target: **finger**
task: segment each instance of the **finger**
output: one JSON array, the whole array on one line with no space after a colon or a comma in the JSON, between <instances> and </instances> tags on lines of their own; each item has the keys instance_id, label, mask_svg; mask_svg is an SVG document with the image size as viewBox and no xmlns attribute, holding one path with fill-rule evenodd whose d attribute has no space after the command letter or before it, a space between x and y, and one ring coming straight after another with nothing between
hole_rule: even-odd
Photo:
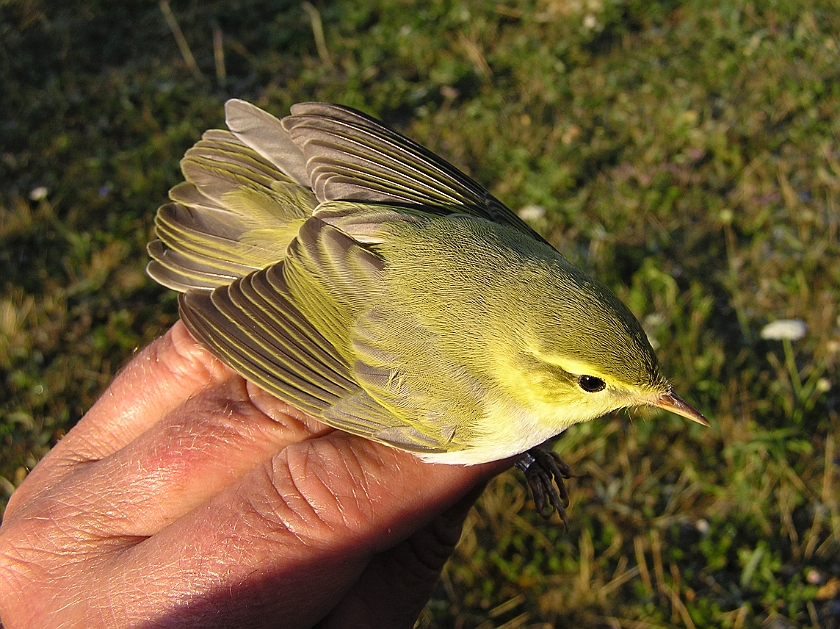
<instances>
[{"instance_id":1,"label":"finger","mask_svg":"<svg viewBox=\"0 0 840 629\"><path fill-rule=\"evenodd\" d=\"M318 625L318 629L339 629L352 626L360 629L384 627L411 629L430 598L444 565L452 554L460 538L464 521L470 509L484 489L485 483L479 483L453 506L414 534L391 549L374 556L361 576L341 600Z\"/></svg>"},{"instance_id":2,"label":"finger","mask_svg":"<svg viewBox=\"0 0 840 629\"><path fill-rule=\"evenodd\" d=\"M257 617L275 622L280 617L282 627L310 627L338 603L368 566L373 556L398 543L454 504L474 486L509 463L467 467L425 464L412 455L336 431L322 438L293 445L207 503L160 532L157 536L124 552L113 571L123 575L115 589L107 594L114 613L139 618L165 618L190 626L189 621L224 610L224 624L243 627ZM163 602L147 595L142 603L126 598L126 583L142 582L148 595L149 566L157 566L153 573L160 576L153 588L167 593ZM190 601L174 613L170 607L173 600Z\"/></svg>"},{"instance_id":3,"label":"finger","mask_svg":"<svg viewBox=\"0 0 840 629\"><path fill-rule=\"evenodd\" d=\"M14 494L8 505L13 508L18 502L30 500L47 486L54 486L70 473L77 462L101 459L126 445L198 391L232 377L232 372L200 346L189 334L180 320L163 336L154 341L137 355L118 375L96 403L71 431L49 452Z\"/></svg>"},{"instance_id":4,"label":"finger","mask_svg":"<svg viewBox=\"0 0 840 629\"><path fill-rule=\"evenodd\" d=\"M81 460L96 460L107 456L128 444L150 427L199 391L233 377L233 372L225 366L192 338L182 322L178 321L166 334L149 345L121 371L105 392L71 432L55 448L59 456L76 457Z\"/></svg>"},{"instance_id":5,"label":"finger","mask_svg":"<svg viewBox=\"0 0 840 629\"><path fill-rule=\"evenodd\" d=\"M221 491L233 482L289 445L333 430L304 414L296 417L284 412L287 405L236 376L224 382L202 391L185 402L122 449L101 460L77 464L73 472L41 494L39 498L61 504L62 517L72 532L84 527L83 522L97 522L95 536L132 538L151 536ZM18 512L14 507L10 516L22 518L43 508L35 500Z\"/></svg>"}]
</instances>

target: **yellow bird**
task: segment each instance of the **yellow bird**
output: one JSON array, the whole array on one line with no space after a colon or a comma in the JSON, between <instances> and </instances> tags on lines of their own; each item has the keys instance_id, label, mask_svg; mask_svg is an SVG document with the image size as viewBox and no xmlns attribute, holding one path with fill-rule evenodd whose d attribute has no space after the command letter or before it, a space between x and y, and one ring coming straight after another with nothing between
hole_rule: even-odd
<instances>
[{"instance_id":1,"label":"yellow bird","mask_svg":"<svg viewBox=\"0 0 840 629\"><path fill-rule=\"evenodd\" d=\"M567 467L558 456L537 447L572 425L624 407L654 405L708 426L707 420L672 391L639 322L611 291L573 266L513 212L470 178L417 143L350 108L322 103L297 104L282 121L241 99L226 103L227 130L209 130L180 162L186 181L174 187L155 218L158 239L149 244L149 275L163 285L181 292L179 313L192 334L238 374L332 427L414 453L428 462L469 465L520 455L517 466L525 471L540 513L553 506L565 521Z\"/></svg>"}]
</instances>

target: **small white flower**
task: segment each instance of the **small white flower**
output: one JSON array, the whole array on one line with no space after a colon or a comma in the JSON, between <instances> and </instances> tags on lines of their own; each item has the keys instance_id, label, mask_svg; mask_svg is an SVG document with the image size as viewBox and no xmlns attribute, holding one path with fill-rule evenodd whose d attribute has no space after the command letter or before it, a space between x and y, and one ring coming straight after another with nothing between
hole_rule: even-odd
<instances>
[{"instance_id":1,"label":"small white flower","mask_svg":"<svg viewBox=\"0 0 840 629\"><path fill-rule=\"evenodd\" d=\"M526 205L517 212L520 218L526 221L534 221L544 218L546 210L543 206L535 205Z\"/></svg>"},{"instance_id":2,"label":"small white flower","mask_svg":"<svg viewBox=\"0 0 840 629\"><path fill-rule=\"evenodd\" d=\"M38 186L30 191L29 198L33 201L40 201L46 198L48 194L48 189L44 186Z\"/></svg>"},{"instance_id":3,"label":"small white flower","mask_svg":"<svg viewBox=\"0 0 840 629\"><path fill-rule=\"evenodd\" d=\"M643 327L648 328L654 329L658 328L664 324L666 320L664 316L660 313L652 313L645 316L643 323Z\"/></svg>"},{"instance_id":4,"label":"small white flower","mask_svg":"<svg viewBox=\"0 0 840 629\"><path fill-rule=\"evenodd\" d=\"M760 335L762 339L771 340L798 340L804 337L807 331L807 325L800 319L780 319L772 322L768 324L761 330Z\"/></svg>"},{"instance_id":5,"label":"small white flower","mask_svg":"<svg viewBox=\"0 0 840 629\"><path fill-rule=\"evenodd\" d=\"M643 321L642 325L652 349L657 350L661 347L654 335L656 331L665 323L665 317L658 313L653 313L646 316Z\"/></svg>"},{"instance_id":6,"label":"small white flower","mask_svg":"<svg viewBox=\"0 0 840 629\"><path fill-rule=\"evenodd\" d=\"M813 585L817 585L823 582L823 577L818 570L812 568L807 571L806 575L806 579L809 584Z\"/></svg>"}]
</instances>

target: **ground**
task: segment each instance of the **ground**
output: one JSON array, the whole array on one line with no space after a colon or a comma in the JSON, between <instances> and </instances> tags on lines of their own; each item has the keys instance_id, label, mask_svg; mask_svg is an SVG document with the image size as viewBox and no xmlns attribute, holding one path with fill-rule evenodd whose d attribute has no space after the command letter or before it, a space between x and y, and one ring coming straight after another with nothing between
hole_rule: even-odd
<instances>
[{"instance_id":1,"label":"ground","mask_svg":"<svg viewBox=\"0 0 840 629\"><path fill-rule=\"evenodd\" d=\"M180 177L176 162L206 128L222 125L224 100L241 97L282 115L294 101L319 100L344 103L376 115L464 169L527 219L572 261L611 286L643 322L676 389L713 421L710 430L655 411L624 412L568 430L555 447L575 469L568 529L533 514L521 477L512 472L493 481L470 516L458 550L418 623L420 627L774 627L840 627L840 430L838 390L840 259L840 14L834 1L746 1L533 0L529 2L384 0L306 3L246 0L174 3L14 0L0 3L0 101L6 114L0 124L0 487L6 498L36 462L76 421L132 353L175 322L176 298L143 274L154 211ZM797 319L789 339L763 338L767 323Z\"/></svg>"}]
</instances>

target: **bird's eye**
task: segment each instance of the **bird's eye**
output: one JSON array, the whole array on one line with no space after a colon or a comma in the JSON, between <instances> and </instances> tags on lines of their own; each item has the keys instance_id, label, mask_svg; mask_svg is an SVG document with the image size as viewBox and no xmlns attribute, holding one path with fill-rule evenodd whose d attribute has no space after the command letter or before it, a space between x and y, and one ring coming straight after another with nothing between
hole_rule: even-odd
<instances>
[{"instance_id":1,"label":"bird's eye","mask_svg":"<svg viewBox=\"0 0 840 629\"><path fill-rule=\"evenodd\" d=\"M588 375L583 375L579 377L578 382L579 386L586 392L593 393L601 391L606 387L606 383L600 378Z\"/></svg>"}]
</instances>

